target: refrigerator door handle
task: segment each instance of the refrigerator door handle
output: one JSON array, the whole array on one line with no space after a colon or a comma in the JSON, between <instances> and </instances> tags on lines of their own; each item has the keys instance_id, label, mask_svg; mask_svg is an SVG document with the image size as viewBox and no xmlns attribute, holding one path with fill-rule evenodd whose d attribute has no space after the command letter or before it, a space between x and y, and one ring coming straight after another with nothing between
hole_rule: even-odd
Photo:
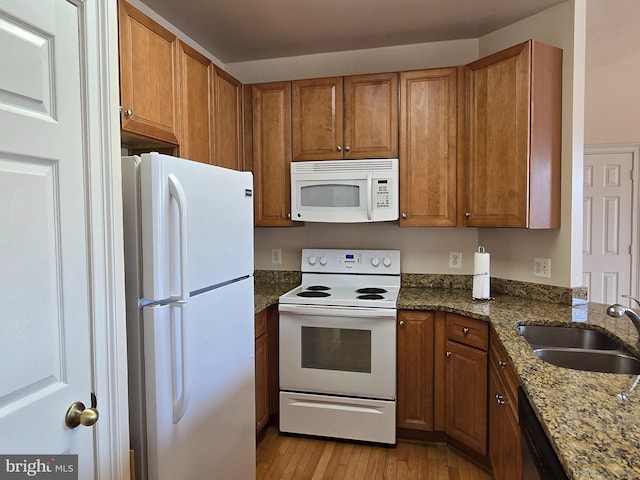
<instances>
[{"instance_id":1,"label":"refrigerator door handle","mask_svg":"<svg viewBox=\"0 0 640 480\"><path fill-rule=\"evenodd\" d=\"M185 351L186 344L185 339L186 335L184 312L183 308L184 304L177 303L171 305L172 346L173 380L173 395L172 419L174 424L177 424L185 414L189 401L190 383L190 379L188 374L189 370L186 364L187 360L187 355Z\"/></svg>"},{"instance_id":2,"label":"refrigerator door handle","mask_svg":"<svg viewBox=\"0 0 640 480\"><path fill-rule=\"evenodd\" d=\"M168 177L170 195L175 199L178 208L179 220L178 236L179 238L179 264L180 294L171 296L171 300L184 301L188 300L190 294L188 286L187 265L187 202L185 192L175 174L169 174Z\"/></svg>"}]
</instances>

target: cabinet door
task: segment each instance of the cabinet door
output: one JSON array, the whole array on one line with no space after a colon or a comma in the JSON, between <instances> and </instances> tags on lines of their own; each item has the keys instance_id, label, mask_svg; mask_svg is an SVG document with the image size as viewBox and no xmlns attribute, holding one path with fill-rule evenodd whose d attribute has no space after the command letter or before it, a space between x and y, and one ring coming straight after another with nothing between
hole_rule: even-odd
<instances>
[{"instance_id":1,"label":"cabinet door","mask_svg":"<svg viewBox=\"0 0 640 480\"><path fill-rule=\"evenodd\" d=\"M466 65L466 105L468 114L466 119L467 163L465 174L467 181L465 208L466 225L541 228L558 228L560 224L560 184L562 73L562 50L539 42L529 41Z\"/></svg>"},{"instance_id":2,"label":"cabinet door","mask_svg":"<svg viewBox=\"0 0 640 480\"><path fill-rule=\"evenodd\" d=\"M360 159L367 158L394 158L398 156L398 73L384 73L379 74L351 76L344 79L344 158Z\"/></svg>"},{"instance_id":3,"label":"cabinet door","mask_svg":"<svg viewBox=\"0 0 640 480\"><path fill-rule=\"evenodd\" d=\"M242 153L242 87L240 82L227 73L212 64L210 68L212 81L213 121L213 164L230 169L243 170Z\"/></svg>"},{"instance_id":4,"label":"cabinet door","mask_svg":"<svg viewBox=\"0 0 640 480\"><path fill-rule=\"evenodd\" d=\"M467 83L468 127L468 213L467 226L499 226L526 227L528 212L528 173L530 100L530 50L526 43L500 53L500 55L488 57L468 65Z\"/></svg>"},{"instance_id":5,"label":"cabinet door","mask_svg":"<svg viewBox=\"0 0 640 480\"><path fill-rule=\"evenodd\" d=\"M399 157L400 171L400 226L456 226L457 124L457 72L455 68L447 68L406 72L400 73L400 153Z\"/></svg>"},{"instance_id":6,"label":"cabinet door","mask_svg":"<svg viewBox=\"0 0 640 480\"><path fill-rule=\"evenodd\" d=\"M397 427L404 428L433 431L434 422L434 313L417 311L398 311L397 343Z\"/></svg>"},{"instance_id":7,"label":"cabinet door","mask_svg":"<svg viewBox=\"0 0 640 480\"><path fill-rule=\"evenodd\" d=\"M489 394L488 398L489 412L489 455L493 467L495 480L506 480L504 476L504 469L502 451L504 447L503 443L502 426L505 421L505 408L499 404L500 395L504 392L504 386L501 381L497 368L491 358L489 372Z\"/></svg>"},{"instance_id":8,"label":"cabinet door","mask_svg":"<svg viewBox=\"0 0 640 480\"><path fill-rule=\"evenodd\" d=\"M255 339L255 373L256 431L258 434L269 420L269 401L268 378L268 337L266 333Z\"/></svg>"},{"instance_id":9,"label":"cabinet door","mask_svg":"<svg viewBox=\"0 0 640 480\"><path fill-rule=\"evenodd\" d=\"M343 159L343 81L342 77L329 78L292 81L293 99L293 157L295 161L302 160Z\"/></svg>"},{"instance_id":10,"label":"cabinet door","mask_svg":"<svg viewBox=\"0 0 640 480\"><path fill-rule=\"evenodd\" d=\"M183 42L179 42L180 74L180 103L181 135L179 149L180 157L205 163L211 163L212 156L211 139L210 83L209 59L205 57Z\"/></svg>"},{"instance_id":11,"label":"cabinet door","mask_svg":"<svg viewBox=\"0 0 640 480\"><path fill-rule=\"evenodd\" d=\"M295 224L289 220L291 210L290 205L291 121L291 82L276 82L252 85L253 165L255 205L255 226L290 226Z\"/></svg>"},{"instance_id":12,"label":"cabinet door","mask_svg":"<svg viewBox=\"0 0 640 480\"><path fill-rule=\"evenodd\" d=\"M446 424L447 434L482 455L486 455L487 423L487 352L451 341L447 341L446 388Z\"/></svg>"},{"instance_id":13,"label":"cabinet door","mask_svg":"<svg viewBox=\"0 0 640 480\"><path fill-rule=\"evenodd\" d=\"M122 111L121 126L123 133L129 133L174 144L178 144L177 77L177 40L175 36L124 1L119 1L120 90Z\"/></svg>"}]
</instances>

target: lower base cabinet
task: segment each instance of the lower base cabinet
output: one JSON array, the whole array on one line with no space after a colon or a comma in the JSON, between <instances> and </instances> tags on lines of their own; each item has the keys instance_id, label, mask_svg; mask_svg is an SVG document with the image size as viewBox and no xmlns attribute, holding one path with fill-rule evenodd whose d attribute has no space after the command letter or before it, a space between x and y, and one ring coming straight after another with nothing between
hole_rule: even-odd
<instances>
[{"instance_id":1,"label":"lower base cabinet","mask_svg":"<svg viewBox=\"0 0 640 480\"><path fill-rule=\"evenodd\" d=\"M278 414L278 316L277 305L269 307L255 314L255 376L256 434L260 434L269 423L272 417Z\"/></svg>"},{"instance_id":2,"label":"lower base cabinet","mask_svg":"<svg viewBox=\"0 0 640 480\"><path fill-rule=\"evenodd\" d=\"M495 480L509 480L522 477L520 428L518 422L518 399L517 392L518 380L506 354L503 350L497 335L492 330L489 369L489 454L493 468Z\"/></svg>"},{"instance_id":3,"label":"lower base cabinet","mask_svg":"<svg viewBox=\"0 0 640 480\"><path fill-rule=\"evenodd\" d=\"M261 432L268 422L270 414L269 408L268 373L269 362L268 361L268 345L267 322L267 311L263 310L255 315L255 397L256 433Z\"/></svg>"},{"instance_id":4,"label":"lower base cabinet","mask_svg":"<svg viewBox=\"0 0 640 480\"><path fill-rule=\"evenodd\" d=\"M517 412L517 395L518 379L498 338L487 322L444 312L399 310L397 321L397 415L398 437L416 440L447 440L473 457L486 467L493 466L495 480L510 480L521 478L520 435Z\"/></svg>"}]
</instances>

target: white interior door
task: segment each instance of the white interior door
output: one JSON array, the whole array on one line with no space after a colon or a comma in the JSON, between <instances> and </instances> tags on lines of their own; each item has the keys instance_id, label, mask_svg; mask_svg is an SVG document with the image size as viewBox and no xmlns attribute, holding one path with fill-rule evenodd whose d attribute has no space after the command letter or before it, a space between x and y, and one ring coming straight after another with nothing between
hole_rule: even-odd
<instances>
[{"instance_id":1,"label":"white interior door","mask_svg":"<svg viewBox=\"0 0 640 480\"><path fill-rule=\"evenodd\" d=\"M94 427L67 428L64 415L72 403L79 401L89 406L93 389L91 328L92 308L95 302L90 289L91 264L89 215L90 201L87 125L85 70L83 56L80 18L87 14L81 1L51 0L25 1L0 0L0 233L0 301L2 308L0 315L0 440L1 454L78 454L78 478L94 478L97 470L94 455Z\"/></svg>"},{"instance_id":2,"label":"white interior door","mask_svg":"<svg viewBox=\"0 0 640 480\"><path fill-rule=\"evenodd\" d=\"M583 282L589 288L589 301L609 304L616 303L629 303L621 295L634 293L632 289L633 217L633 186L632 175L634 155L632 151L591 152L586 148L584 160Z\"/></svg>"}]
</instances>

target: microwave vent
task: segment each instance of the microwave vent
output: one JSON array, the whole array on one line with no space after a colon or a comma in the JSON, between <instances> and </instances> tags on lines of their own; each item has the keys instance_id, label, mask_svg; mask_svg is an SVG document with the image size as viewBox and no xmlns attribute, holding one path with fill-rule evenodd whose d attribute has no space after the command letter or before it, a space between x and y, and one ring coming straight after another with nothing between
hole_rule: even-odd
<instances>
[{"instance_id":1,"label":"microwave vent","mask_svg":"<svg viewBox=\"0 0 640 480\"><path fill-rule=\"evenodd\" d=\"M369 159L365 160L350 160L328 161L312 161L292 162L291 167L291 173L313 173L332 172L389 171L397 170L397 159Z\"/></svg>"}]
</instances>

